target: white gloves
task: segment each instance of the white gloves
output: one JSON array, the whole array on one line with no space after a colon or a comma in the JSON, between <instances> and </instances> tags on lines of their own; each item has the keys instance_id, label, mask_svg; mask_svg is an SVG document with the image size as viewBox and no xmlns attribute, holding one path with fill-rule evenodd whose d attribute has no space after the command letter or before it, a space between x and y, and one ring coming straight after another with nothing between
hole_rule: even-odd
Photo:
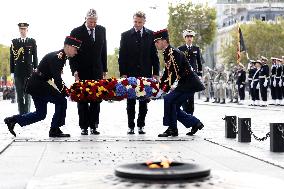
<instances>
[{"instance_id":1,"label":"white gloves","mask_svg":"<svg viewBox=\"0 0 284 189\"><path fill-rule=\"evenodd\" d=\"M218 89L220 89L220 84L217 84L216 87Z\"/></svg>"},{"instance_id":2,"label":"white gloves","mask_svg":"<svg viewBox=\"0 0 284 189\"><path fill-rule=\"evenodd\" d=\"M153 98L157 99L161 97L165 92L161 89L160 89L156 96Z\"/></svg>"},{"instance_id":3,"label":"white gloves","mask_svg":"<svg viewBox=\"0 0 284 189\"><path fill-rule=\"evenodd\" d=\"M253 82L251 82L250 87L251 88L253 88Z\"/></svg>"},{"instance_id":4,"label":"white gloves","mask_svg":"<svg viewBox=\"0 0 284 189\"><path fill-rule=\"evenodd\" d=\"M243 85L241 83L240 88L243 88Z\"/></svg>"},{"instance_id":5,"label":"white gloves","mask_svg":"<svg viewBox=\"0 0 284 189\"><path fill-rule=\"evenodd\" d=\"M282 80L280 78L278 85L279 83L279 87L282 87Z\"/></svg>"},{"instance_id":6,"label":"white gloves","mask_svg":"<svg viewBox=\"0 0 284 189\"><path fill-rule=\"evenodd\" d=\"M274 78L273 85L275 88L276 86L276 80Z\"/></svg>"},{"instance_id":7,"label":"white gloves","mask_svg":"<svg viewBox=\"0 0 284 189\"><path fill-rule=\"evenodd\" d=\"M226 83L223 83L222 88L225 89L226 87Z\"/></svg>"},{"instance_id":8,"label":"white gloves","mask_svg":"<svg viewBox=\"0 0 284 189\"><path fill-rule=\"evenodd\" d=\"M265 81L263 85L265 87L267 87L268 81L269 80L265 80Z\"/></svg>"},{"instance_id":9,"label":"white gloves","mask_svg":"<svg viewBox=\"0 0 284 189\"><path fill-rule=\"evenodd\" d=\"M14 73L10 73L12 74L10 75L12 80L14 80Z\"/></svg>"},{"instance_id":10,"label":"white gloves","mask_svg":"<svg viewBox=\"0 0 284 189\"><path fill-rule=\"evenodd\" d=\"M260 88L260 84L258 83L256 87L256 89L259 89Z\"/></svg>"},{"instance_id":11,"label":"white gloves","mask_svg":"<svg viewBox=\"0 0 284 189\"><path fill-rule=\"evenodd\" d=\"M175 90L175 88L176 88L178 84L178 80L176 80L171 86L171 90L170 88L171 91Z\"/></svg>"}]
</instances>

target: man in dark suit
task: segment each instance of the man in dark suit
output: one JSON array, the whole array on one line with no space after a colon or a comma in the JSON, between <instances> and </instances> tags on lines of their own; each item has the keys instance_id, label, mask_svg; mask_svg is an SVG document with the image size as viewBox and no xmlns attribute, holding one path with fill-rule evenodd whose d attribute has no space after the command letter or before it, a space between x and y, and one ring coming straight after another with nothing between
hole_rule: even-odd
<instances>
[{"instance_id":1,"label":"man in dark suit","mask_svg":"<svg viewBox=\"0 0 284 189\"><path fill-rule=\"evenodd\" d=\"M94 9L90 9L87 13L84 24L76 28L71 31L71 35L82 41L82 45L78 54L73 58L69 61L71 70L76 80L99 80L106 77L107 71L107 52L106 29L102 26L97 24L97 19L98 19L96 11ZM81 135L88 135L88 128L90 128L90 133L96 135L100 134L97 130L99 122L100 104L102 102L78 102L79 125L81 129Z\"/></svg>"},{"instance_id":2,"label":"man in dark suit","mask_svg":"<svg viewBox=\"0 0 284 189\"><path fill-rule=\"evenodd\" d=\"M118 59L120 75L123 77L146 77L148 78L153 77L158 79L159 71L159 60L153 38L153 32L145 27L144 26L146 20L145 13L138 11L133 16L134 27L123 33L122 33L121 37L119 53L119 59ZM148 100L139 100L139 112L137 121L138 133L141 134L145 134L143 129L145 125L145 119L147 112L147 106ZM135 109L136 99L127 99L127 105L128 125L129 129L127 134L134 134L135 121L134 123L135 116Z\"/></svg>"},{"instance_id":3,"label":"man in dark suit","mask_svg":"<svg viewBox=\"0 0 284 189\"><path fill-rule=\"evenodd\" d=\"M163 50L164 59L165 65L165 70L163 75L161 79L159 95L163 92L168 92L164 97L164 110L163 125L168 126L167 130L163 133L158 135L158 137L178 136L177 121L181 122L186 128L192 128L186 135L194 135L197 131L202 129L204 126L200 120L194 116L186 113L180 109L182 103L192 96L197 92L204 90L204 87L197 75L192 70L186 58L183 53L179 50L175 48L170 45L168 33L167 29L163 29L154 33L155 44L158 50Z\"/></svg>"},{"instance_id":4,"label":"man in dark suit","mask_svg":"<svg viewBox=\"0 0 284 189\"><path fill-rule=\"evenodd\" d=\"M183 37L186 43L178 48L178 49L184 53L194 72L198 74L197 75L201 77L202 75L202 66L201 59L200 50L198 46L193 45L193 39L195 35L195 32L191 30L187 29L183 31ZM194 96L191 96L182 106L185 112L191 114L193 114L194 110Z\"/></svg>"},{"instance_id":5,"label":"man in dark suit","mask_svg":"<svg viewBox=\"0 0 284 189\"><path fill-rule=\"evenodd\" d=\"M67 107L67 101L65 97L69 95L67 89L61 77L62 71L67 59L67 58L75 56L81 44L81 41L69 36L65 38L64 45L64 49L58 51L52 52L44 56L37 68L35 72L33 72L31 77L27 81L25 89L27 93L31 95L35 105L36 111L30 113L15 115L14 116L5 118L4 121L7 126L10 133L16 136L14 129L16 122L22 127L42 120L46 118L47 110L47 103L51 103L55 104L55 112L53 116L49 133L49 137L70 137L70 134L64 134L59 128L65 124L66 111Z\"/></svg>"},{"instance_id":6,"label":"man in dark suit","mask_svg":"<svg viewBox=\"0 0 284 189\"><path fill-rule=\"evenodd\" d=\"M10 50L10 66L11 76L13 80L14 78L16 88L18 108L20 114L24 114L30 112L30 95L24 93L24 88L26 80L30 77L33 71L37 66L38 62L37 55L37 48L36 41L32 38L27 37L28 28L29 24L25 23L20 23L18 24L21 37L12 40L12 44Z\"/></svg>"}]
</instances>

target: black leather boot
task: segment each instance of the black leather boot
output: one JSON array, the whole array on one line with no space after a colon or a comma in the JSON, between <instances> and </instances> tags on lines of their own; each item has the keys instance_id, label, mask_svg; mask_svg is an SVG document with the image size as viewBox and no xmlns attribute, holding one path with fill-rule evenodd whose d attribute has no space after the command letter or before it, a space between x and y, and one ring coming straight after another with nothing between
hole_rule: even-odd
<instances>
[{"instance_id":1,"label":"black leather boot","mask_svg":"<svg viewBox=\"0 0 284 189\"><path fill-rule=\"evenodd\" d=\"M49 135L49 137L70 137L70 134L65 134L59 129L61 128L50 128Z\"/></svg>"},{"instance_id":2,"label":"black leather boot","mask_svg":"<svg viewBox=\"0 0 284 189\"><path fill-rule=\"evenodd\" d=\"M15 118L13 115L12 117L8 117L4 119L4 121L7 126L10 133L16 137L16 133L14 131L15 124L17 123Z\"/></svg>"},{"instance_id":3,"label":"black leather boot","mask_svg":"<svg viewBox=\"0 0 284 189\"><path fill-rule=\"evenodd\" d=\"M197 123L196 125L192 127L191 131L186 134L187 135L192 136L193 135L199 130L203 129L204 126L202 122Z\"/></svg>"},{"instance_id":4,"label":"black leather boot","mask_svg":"<svg viewBox=\"0 0 284 189\"><path fill-rule=\"evenodd\" d=\"M158 137L165 137L174 136L172 137L178 136L178 129L176 128L172 128L168 127L168 129L163 133L158 135Z\"/></svg>"}]
</instances>

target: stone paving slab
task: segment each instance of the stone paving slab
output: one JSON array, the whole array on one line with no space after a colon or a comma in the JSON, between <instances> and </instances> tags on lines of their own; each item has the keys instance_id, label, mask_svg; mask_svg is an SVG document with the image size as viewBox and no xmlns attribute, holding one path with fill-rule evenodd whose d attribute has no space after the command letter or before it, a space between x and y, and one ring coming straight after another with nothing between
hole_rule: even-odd
<instances>
[{"instance_id":1,"label":"stone paving slab","mask_svg":"<svg viewBox=\"0 0 284 189\"><path fill-rule=\"evenodd\" d=\"M113 184L118 185L114 188L124 188L127 184L131 188L143 188L140 183L129 181L121 182L122 179L115 177L113 173L115 166L125 163L141 162L158 159L161 157L167 157L175 161L197 163L210 167L212 171L212 177L198 182L187 182L183 183L183 187L179 187L178 183L169 183L163 187L163 184L151 184L149 188L191 188L194 186L197 188L230 188L226 186L232 185L231 188L241 188L240 185L234 179L239 180L241 175L237 176L228 181L227 174L231 175L235 172L240 172L246 174L251 177L258 175L269 180L274 178L276 183L282 182L278 179L284 178L284 169L271 165L236 152L211 143L200 138L196 137L195 139L188 141L126 141L78 142L14 142L0 157L0 167L6 167L0 170L1 188L69 188L68 185L72 188L85 184L85 175L87 178L87 184L85 188L92 188L90 184L95 184L101 188L112 188ZM77 178L77 185L74 185L73 179L80 171L82 174L81 178ZM254 183L248 188L259 188L258 184ZM52 184L49 182L52 178L56 181ZM59 180L65 176L64 183ZM90 179L92 174L93 180Z\"/></svg>"},{"instance_id":2,"label":"stone paving slab","mask_svg":"<svg viewBox=\"0 0 284 189\"><path fill-rule=\"evenodd\" d=\"M279 179L283 179L283 153L273 153L269 151L269 140L262 142L255 141L252 137L252 143L239 143L235 140L225 139L225 122L221 119L227 116L250 117L252 121L252 129L259 136L264 136L269 130L269 123L276 122L284 122L283 117L284 107L277 107L271 106L267 108L253 107L245 105L227 104L223 105L210 103L205 103L200 100L196 100L195 115L205 124L205 128L192 137L186 136L188 130L178 123L179 137L162 139L156 136L166 129L162 126L163 100L150 101L146 125L146 136L138 135L130 136L126 135L127 128L126 105L126 101L109 103L104 101L101 107L100 128L101 136L81 136L78 121L76 103L68 102L66 125L61 129L73 136L68 139L53 139L48 137L48 131L54 108L52 104L48 105L48 114L46 120L37 123L23 128L16 126L17 137L15 138L8 132L3 120L6 116L12 116L17 110L17 106L7 101L0 101L0 152L0 180L4 180L6 185L0 182L0 188L48 188L47 182L51 179L55 181L58 185L64 181L70 185L59 185L63 187L72 188L71 181L79 173L90 179L95 174L100 175L99 180L87 180L99 184L109 174L113 179L113 170L114 162L100 163L95 167L87 163L92 161L88 153L101 154L97 149L103 149L109 152L117 152L130 144L137 147L132 149L134 154L149 154L145 146L150 146L158 152L163 145L174 153L178 150L183 154L179 161L189 161L196 160L207 163L217 172L214 181L219 182L219 178L226 179L216 188L235 188L240 186L234 185L230 178L223 175L233 175L239 180L243 174L255 181L258 176L263 180ZM186 186L177 184L150 186L156 188L183 188L188 187L197 189L200 185L188 184ZM87 151L87 154L72 155L72 150ZM115 184L110 188L124 188L130 183L126 181L126 185ZM86 161L81 160L76 163L65 162L86 157ZM138 185L134 184L133 188L145 188L143 184ZM126 153L120 157L129 158ZM139 161L146 160L144 159L135 157ZM111 180L112 184L121 182L115 181ZM202 188L209 186L203 183ZM10 176L16 173L18 176ZM261 186L267 186L263 182ZM100 158L96 157L96 162ZM44 184L38 187L40 183ZM103 188L107 186L102 184ZM122 162L113 160L118 163ZM11 167L16 169L8 169ZM214 188L211 184L210 188Z\"/></svg>"}]
</instances>

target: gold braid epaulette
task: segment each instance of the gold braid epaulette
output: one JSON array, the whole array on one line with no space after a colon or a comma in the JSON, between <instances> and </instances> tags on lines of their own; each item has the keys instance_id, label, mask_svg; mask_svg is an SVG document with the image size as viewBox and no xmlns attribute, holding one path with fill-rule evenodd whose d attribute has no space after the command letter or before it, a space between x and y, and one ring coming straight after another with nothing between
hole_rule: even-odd
<instances>
[{"instance_id":1,"label":"gold braid epaulette","mask_svg":"<svg viewBox=\"0 0 284 189\"><path fill-rule=\"evenodd\" d=\"M24 54L24 48L22 47L17 50L14 49L14 45L12 43L12 47L11 47L13 55L14 55L16 61L17 60L18 60L21 53Z\"/></svg>"},{"instance_id":2,"label":"gold braid epaulette","mask_svg":"<svg viewBox=\"0 0 284 189\"><path fill-rule=\"evenodd\" d=\"M173 49L171 48L170 47L168 56L170 57L168 61L166 63L166 67L168 71L169 74L168 75L167 79L164 81L166 82L168 81L169 82L169 86L173 85L172 84L171 80L172 72L170 70L170 66L173 65L175 72L176 76L176 80L179 80L180 78L179 74L178 76L179 69L176 63L173 53Z\"/></svg>"}]
</instances>

